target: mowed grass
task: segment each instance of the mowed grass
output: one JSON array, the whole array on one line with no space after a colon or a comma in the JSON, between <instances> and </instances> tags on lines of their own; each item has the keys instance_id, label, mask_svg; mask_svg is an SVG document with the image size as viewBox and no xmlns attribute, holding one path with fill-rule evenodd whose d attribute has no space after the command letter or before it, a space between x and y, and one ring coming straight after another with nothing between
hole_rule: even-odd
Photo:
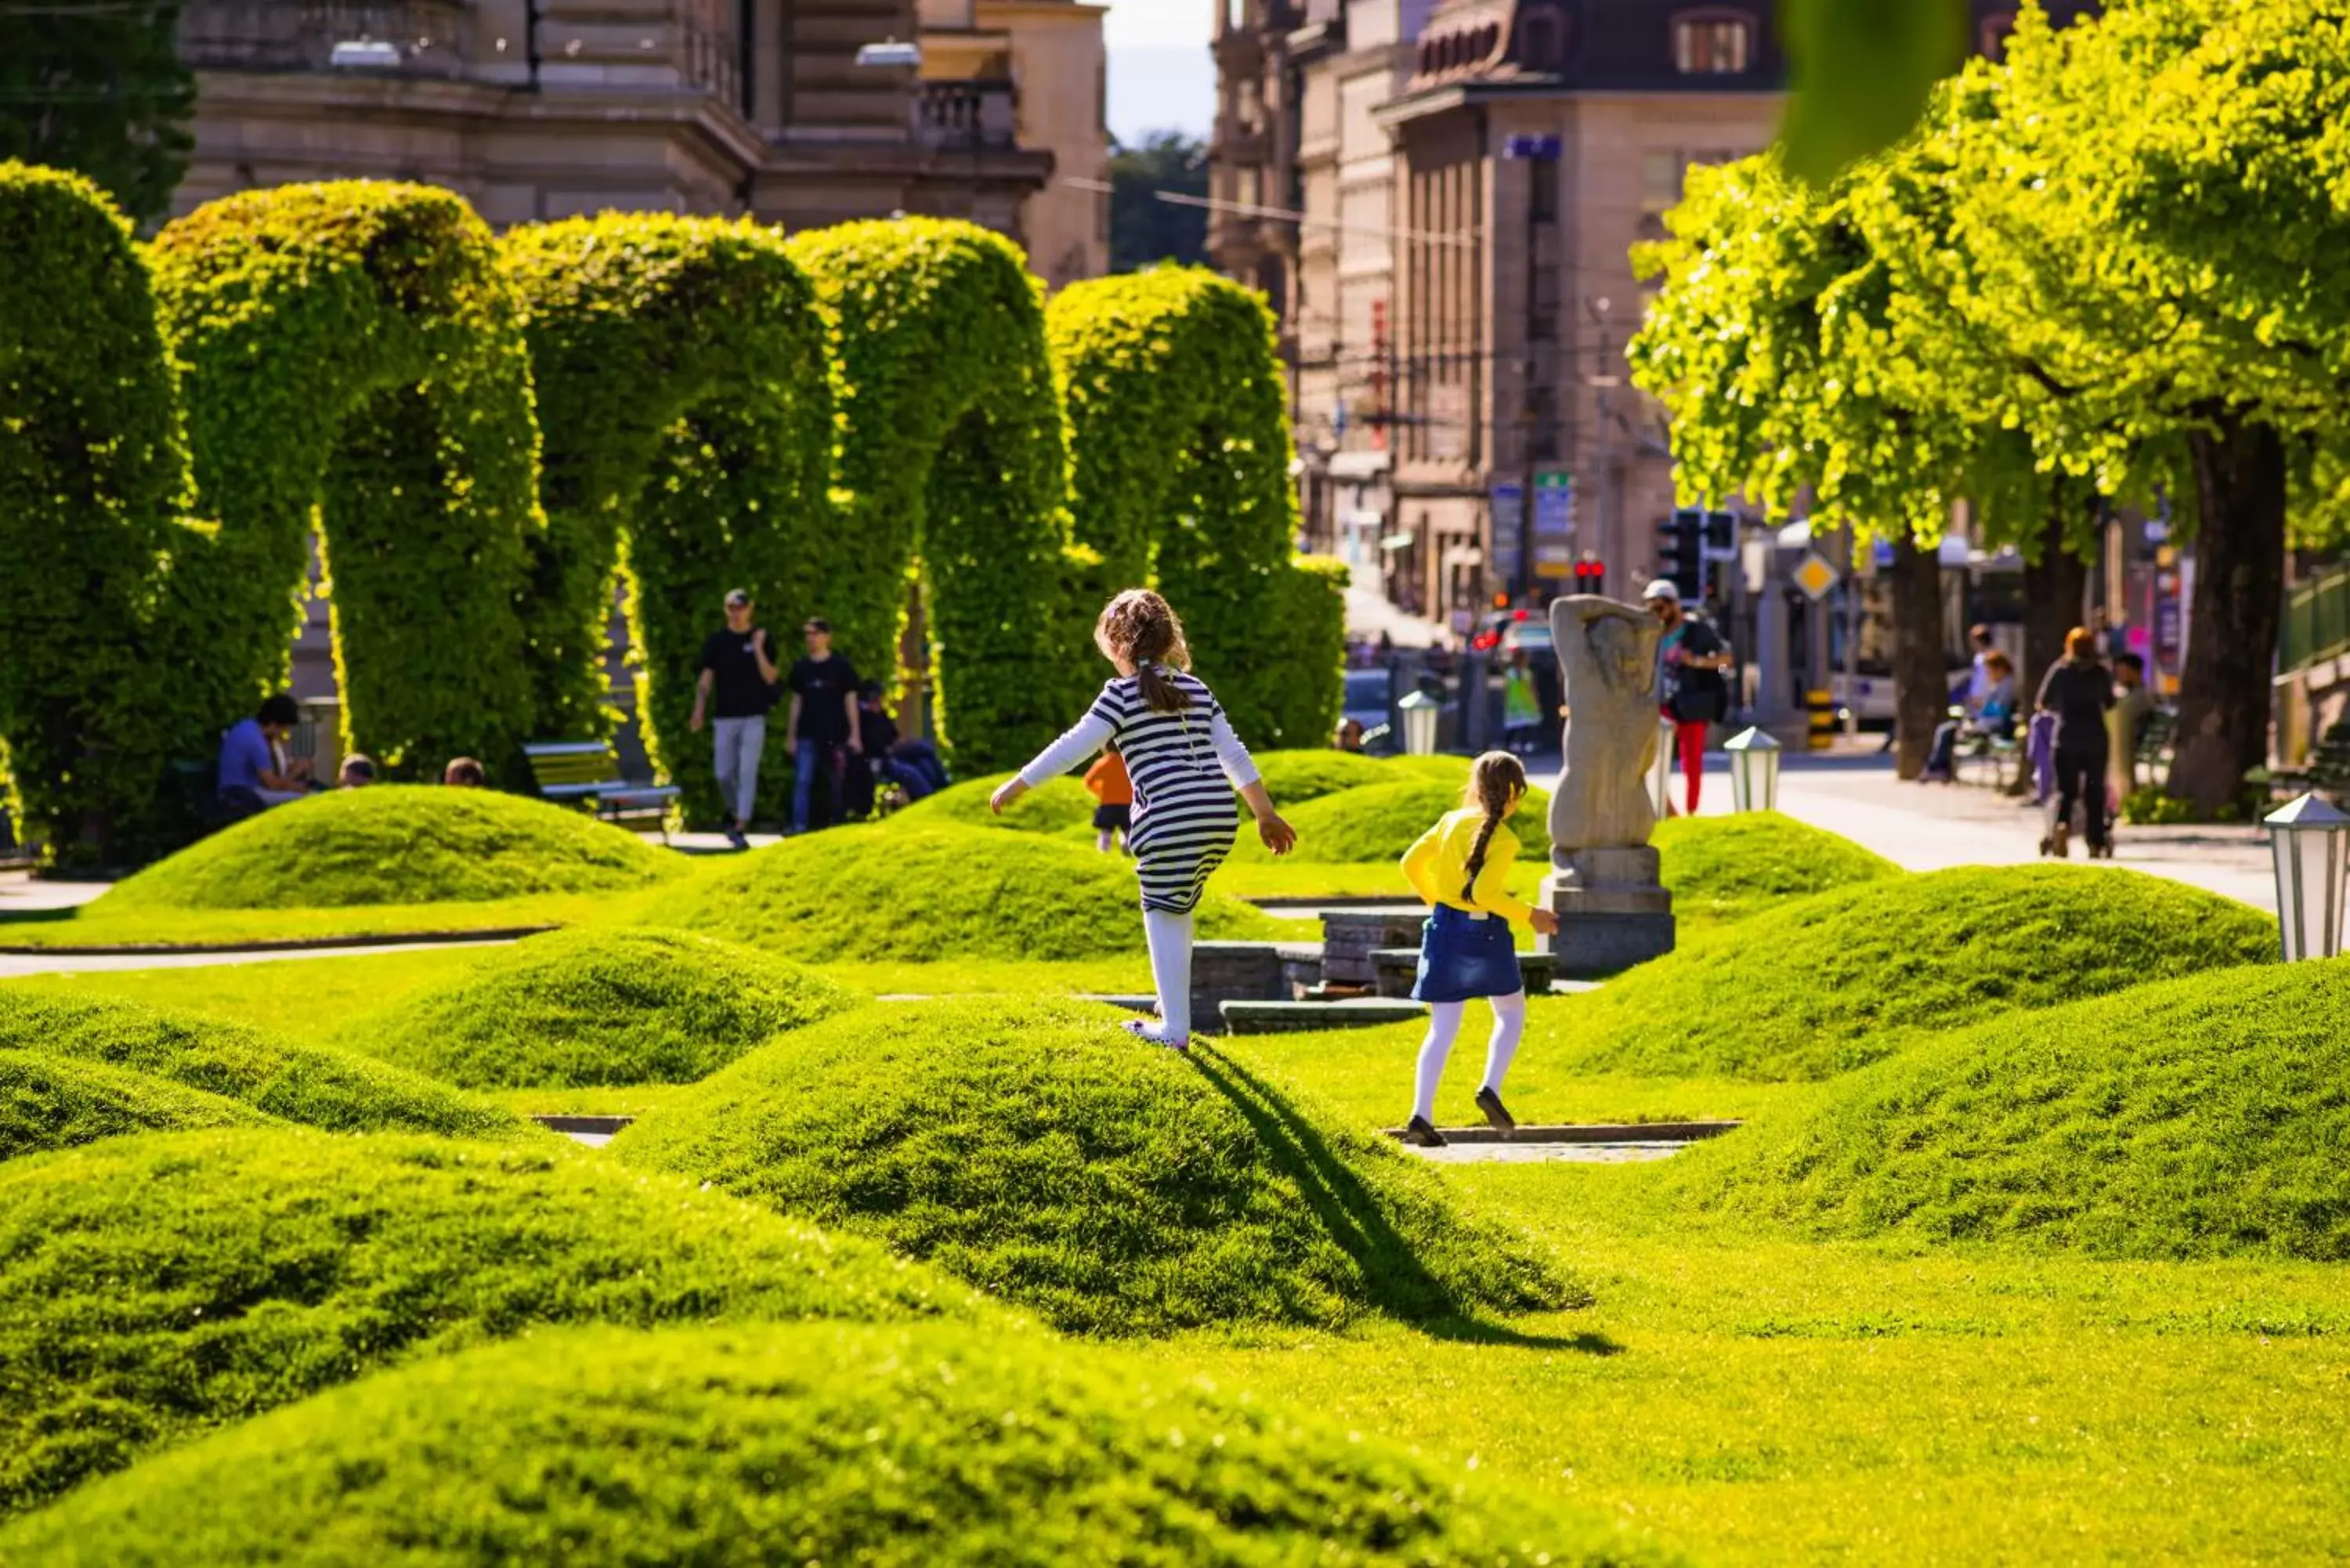
<instances>
[{"instance_id":1,"label":"mowed grass","mask_svg":"<svg viewBox=\"0 0 2350 1568\"><path fill-rule=\"evenodd\" d=\"M462 902L232 910L125 908L99 899L74 909L13 913L0 918L0 950L154 950L226 948L271 943L316 944L353 938L423 940L483 932L532 930L626 919L644 893L611 892L594 894L548 894Z\"/></svg>"}]
</instances>

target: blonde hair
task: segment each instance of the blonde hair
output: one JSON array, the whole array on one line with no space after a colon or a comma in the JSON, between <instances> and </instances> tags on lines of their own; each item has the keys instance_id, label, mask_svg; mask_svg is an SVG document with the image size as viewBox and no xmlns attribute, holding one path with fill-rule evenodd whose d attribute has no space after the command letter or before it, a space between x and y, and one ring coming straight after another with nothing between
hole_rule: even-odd
<instances>
[{"instance_id":1,"label":"blonde hair","mask_svg":"<svg viewBox=\"0 0 2350 1568\"><path fill-rule=\"evenodd\" d=\"M2087 661L2096 659L2097 650L2095 636L2086 628L2076 627L2069 629L2065 639L2066 656L2075 660Z\"/></svg>"},{"instance_id":2,"label":"blonde hair","mask_svg":"<svg viewBox=\"0 0 2350 1568\"><path fill-rule=\"evenodd\" d=\"M1095 631L1095 645L1106 659L1132 665L1145 705L1154 711L1175 712L1189 707L1189 699L1168 671L1190 670L1191 656L1180 619L1162 596L1149 589L1129 589L1116 596L1101 611Z\"/></svg>"},{"instance_id":3,"label":"blonde hair","mask_svg":"<svg viewBox=\"0 0 2350 1568\"><path fill-rule=\"evenodd\" d=\"M1528 781L1522 761L1515 755L1506 751L1488 751L1474 760L1463 797L1463 805L1482 810L1485 816L1467 861L1463 899L1473 903L1473 888L1483 868L1492 838L1511 807L1528 789Z\"/></svg>"}]
</instances>

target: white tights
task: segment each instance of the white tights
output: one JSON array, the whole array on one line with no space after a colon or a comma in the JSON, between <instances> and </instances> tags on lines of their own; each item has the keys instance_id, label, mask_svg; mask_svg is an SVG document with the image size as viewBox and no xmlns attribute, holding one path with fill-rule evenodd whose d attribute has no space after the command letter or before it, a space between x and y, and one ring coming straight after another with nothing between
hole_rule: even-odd
<instances>
[{"instance_id":1,"label":"white tights","mask_svg":"<svg viewBox=\"0 0 2350 1568\"><path fill-rule=\"evenodd\" d=\"M1415 1115L1434 1124L1436 1096L1453 1044L1465 1016L1466 1002L1440 1002L1430 1003L1430 1029L1418 1058ZM1526 1017L1526 994L1522 991L1489 998L1494 1017L1482 1086L1498 1094L1516 1052Z\"/></svg>"},{"instance_id":2,"label":"white tights","mask_svg":"<svg viewBox=\"0 0 2350 1568\"><path fill-rule=\"evenodd\" d=\"M1191 913L1178 914L1156 909L1143 910L1150 962L1159 1003L1160 1024L1142 1031L1149 1037L1170 1044L1187 1042L1191 1034L1191 977L1194 918Z\"/></svg>"}]
</instances>

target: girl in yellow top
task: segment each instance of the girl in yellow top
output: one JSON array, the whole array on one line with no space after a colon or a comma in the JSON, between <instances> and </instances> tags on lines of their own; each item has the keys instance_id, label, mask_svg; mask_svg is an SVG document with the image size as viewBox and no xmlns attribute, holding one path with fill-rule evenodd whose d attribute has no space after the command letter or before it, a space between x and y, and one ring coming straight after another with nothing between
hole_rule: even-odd
<instances>
[{"instance_id":1,"label":"girl in yellow top","mask_svg":"<svg viewBox=\"0 0 2350 1568\"><path fill-rule=\"evenodd\" d=\"M1441 1147L1445 1141L1433 1126L1435 1096L1470 999L1486 997L1495 1015L1484 1077L1475 1103L1492 1126L1507 1136L1516 1126L1498 1094L1523 1031L1526 1000L1510 922L1522 919L1541 934L1555 934L1557 917L1512 896L1506 885L1519 849L1516 836L1503 826L1524 798L1528 784L1522 762L1508 752L1488 752L1473 763L1462 809L1447 814L1407 852L1401 867L1414 888L1430 906L1412 997L1430 1005L1430 1027L1418 1058L1416 1104L1404 1137L1420 1147Z\"/></svg>"}]
</instances>

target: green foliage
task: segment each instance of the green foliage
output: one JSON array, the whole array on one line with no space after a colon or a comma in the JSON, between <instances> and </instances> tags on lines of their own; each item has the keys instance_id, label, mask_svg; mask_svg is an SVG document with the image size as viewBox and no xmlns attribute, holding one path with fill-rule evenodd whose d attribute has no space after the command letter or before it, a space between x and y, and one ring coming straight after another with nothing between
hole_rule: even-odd
<instances>
[{"instance_id":1,"label":"green foliage","mask_svg":"<svg viewBox=\"0 0 2350 1568\"><path fill-rule=\"evenodd\" d=\"M1199 672L1213 689L1242 738L1252 744L1302 746L1325 740L1338 711L1343 646L1343 569L1288 576L1297 524L1284 376L1271 317L1260 296L1202 269L1167 268L1076 284L1055 295L1045 314L1054 358L1066 388L1072 462L1069 499L1078 541L1100 552L1107 578L1122 586L1154 583L1182 617ZM1071 631L1076 644L1090 639L1090 618Z\"/></svg>"},{"instance_id":2,"label":"green foliage","mask_svg":"<svg viewBox=\"0 0 2350 1568\"><path fill-rule=\"evenodd\" d=\"M154 561L184 494L186 470L174 376L159 334L149 275L123 221L88 181L53 171L0 162L0 794L25 837L65 863L101 862L139 843L157 795L155 716L145 701L143 628L150 616ZM14 49L0 49L0 99L21 63ZM68 24L38 18L25 24L47 35ZM73 26L120 27L80 18Z\"/></svg>"},{"instance_id":3,"label":"green foliage","mask_svg":"<svg viewBox=\"0 0 2350 1568\"><path fill-rule=\"evenodd\" d=\"M68 1147L128 1133L260 1124L271 1120L242 1104L145 1074L36 1050L0 1048L0 1161L48 1149Z\"/></svg>"},{"instance_id":4,"label":"green foliage","mask_svg":"<svg viewBox=\"0 0 2350 1568\"><path fill-rule=\"evenodd\" d=\"M1602 1526L1462 1486L1431 1463L1182 1377L1024 1334L980 1337L962 1328L807 1324L785 1328L564 1332L536 1345L491 1347L339 1391L146 1465L17 1527L0 1549L28 1561L84 1554L115 1563L263 1563L291 1557L452 1565L561 1559L580 1568L653 1563L920 1563L946 1568L1116 1563L1510 1565L1655 1562Z\"/></svg>"},{"instance_id":5,"label":"green foliage","mask_svg":"<svg viewBox=\"0 0 2350 1568\"><path fill-rule=\"evenodd\" d=\"M0 1164L0 1511L16 1511L159 1447L292 1401L392 1363L565 1323L656 1324L720 1318L890 1317L972 1310L965 1294L858 1241L832 1238L678 1183L623 1173L584 1153L552 1146L520 1149L412 1138L338 1138L286 1128L149 1135Z\"/></svg>"},{"instance_id":6,"label":"green foliage","mask_svg":"<svg viewBox=\"0 0 2350 1568\"><path fill-rule=\"evenodd\" d=\"M722 596L736 586L751 590L786 666L795 629L834 584L861 573L899 582L899 563L874 558L835 525L827 491L833 431L826 339L810 286L774 230L750 223L651 213L613 214L515 228L500 242L503 267L524 302L540 418L546 432L543 485L549 526L535 555L530 611L539 732L547 737L604 734L602 662L616 568L624 558L639 720L655 762L689 793L689 817L722 815L708 744L687 732L703 639L722 626ZM788 760L777 745L764 758L772 791L783 788Z\"/></svg>"},{"instance_id":7,"label":"green foliage","mask_svg":"<svg viewBox=\"0 0 2350 1568\"><path fill-rule=\"evenodd\" d=\"M1128 273L1160 263L1180 265L1206 265L1209 261L1206 245L1207 209L1161 201L1157 193L1162 191L1204 198L1209 195L1207 149L1203 142L1182 132L1171 130L1150 133L1139 147L1118 147L1109 159L1111 272Z\"/></svg>"},{"instance_id":8,"label":"green foliage","mask_svg":"<svg viewBox=\"0 0 2350 1568\"><path fill-rule=\"evenodd\" d=\"M1097 801L1077 777L1051 780L1024 794L999 816L989 807L992 792L1014 775L1008 773L959 782L907 807L888 820L894 828L906 829L946 826L1005 828L1024 833L1062 834L1088 827Z\"/></svg>"},{"instance_id":9,"label":"green foliage","mask_svg":"<svg viewBox=\"0 0 2350 1568\"><path fill-rule=\"evenodd\" d=\"M1284 814L1299 834L1293 857L1303 863L1394 863L1447 813L1463 807L1461 786L1431 779L1404 780L1327 794ZM1550 851L1547 825L1548 794L1533 786L1506 825L1519 841L1522 856L1546 860ZM1244 836L1237 859L1255 861L1273 858L1252 836Z\"/></svg>"},{"instance_id":10,"label":"green foliage","mask_svg":"<svg viewBox=\"0 0 2350 1568\"><path fill-rule=\"evenodd\" d=\"M639 918L644 925L682 928L768 950L807 962L979 957L1076 960L1141 951L1143 934L1131 863L1035 835L931 826L908 830L879 825L806 836L747 856L735 857L648 901ZM1273 919L1211 890L1198 908L1198 935L1206 940L1266 938L1279 929Z\"/></svg>"},{"instance_id":11,"label":"green foliage","mask_svg":"<svg viewBox=\"0 0 2350 1568\"><path fill-rule=\"evenodd\" d=\"M1847 165L1896 143L1914 126L1936 82L1961 64L1969 47L1970 8L1964 0L1787 0L1783 25L1795 87L1781 133L1789 166L1805 180L1824 184Z\"/></svg>"},{"instance_id":12,"label":"green foliage","mask_svg":"<svg viewBox=\"0 0 2350 1568\"><path fill-rule=\"evenodd\" d=\"M1534 1018L1526 1049L1561 1051L1589 1070L1778 1079L1825 1077L1902 1050L1920 1032L2277 956L2273 919L2237 902L2138 873L2043 865L1891 877L1814 896L1684 941L1679 950Z\"/></svg>"},{"instance_id":13,"label":"green foliage","mask_svg":"<svg viewBox=\"0 0 2350 1568\"><path fill-rule=\"evenodd\" d=\"M575 810L484 789L379 785L320 794L267 810L125 879L88 907L92 917L164 909L321 909L498 899L544 893L606 892L645 888L685 873L683 858Z\"/></svg>"},{"instance_id":14,"label":"green foliage","mask_svg":"<svg viewBox=\"0 0 2350 1568\"><path fill-rule=\"evenodd\" d=\"M194 81L177 47L182 0L149 0L131 5L114 0L50 0L46 4L16 5L0 16L0 161L14 160L76 171L107 191L122 209L142 223L162 217L187 166L193 141L187 129L195 107ZM51 308L70 296L61 292L51 296ZM12 258L29 254L11 246Z\"/></svg>"},{"instance_id":15,"label":"green foliage","mask_svg":"<svg viewBox=\"0 0 2350 1568\"><path fill-rule=\"evenodd\" d=\"M339 1132L397 1130L492 1139L531 1139L537 1130L499 1107L390 1064L333 1050L286 1044L250 1027L212 1019L181 1015L109 997L57 995L34 987L0 988L0 1049L34 1052L143 1075L245 1105L283 1120Z\"/></svg>"},{"instance_id":16,"label":"green foliage","mask_svg":"<svg viewBox=\"0 0 2350 1568\"><path fill-rule=\"evenodd\" d=\"M1332 749L1302 749L1259 752L1254 757L1267 790L1284 811L1341 791L1403 781L1407 763Z\"/></svg>"},{"instance_id":17,"label":"green foliage","mask_svg":"<svg viewBox=\"0 0 2350 1568\"><path fill-rule=\"evenodd\" d=\"M530 542L543 526L536 502L538 440L519 305L498 268L491 232L454 192L418 185L351 181L250 191L213 202L165 227L150 252L166 338L180 362L200 504L214 532L182 535L168 564L151 699L166 710L175 757L210 758L221 730L284 682L307 577L314 515L324 541L346 748L365 752L397 778L433 777L457 753L511 766L531 727L533 693L516 601Z\"/></svg>"},{"instance_id":18,"label":"green foliage","mask_svg":"<svg viewBox=\"0 0 2350 1568\"><path fill-rule=\"evenodd\" d=\"M865 568L823 583L809 607L831 620L840 652L886 681L892 673L911 587L904 566L920 556L941 736L962 771L983 771L1024 763L1065 726L1064 547L1066 544L1066 438L1035 285L1010 242L966 223L911 219L851 223L793 237L786 248L812 281L830 322L839 439L835 465L834 545Z\"/></svg>"},{"instance_id":19,"label":"green foliage","mask_svg":"<svg viewBox=\"0 0 2350 1568\"><path fill-rule=\"evenodd\" d=\"M2350 1033L2342 1015L2342 961L2208 973L1981 1025L1919 1047L1785 1107L1669 1171L1669 1190L1682 1203L1782 1220L1823 1236L1896 1234L1939 1241L2008 1240L2106 1257L2294 1256L2338 1263L2350 1259L2350 1173L2340 1155L2350 1130Z\"/></svg>"},{"instance_id":20,"label":"green foliage","mask_svg":"<svg viewBox=\"0 0 2350 1568\"><path fill-rule=\"evenodd\" d=\"M1061 1003L959 1002L868 1011L790 1034L657 1109L614 1142L627 1163L682 1173L823 1224L869 1234L1081 1334L1148 1334L1218 1323L1338 1324L1369 1311L1422 1319L1565 1304L1574 1293L1523 1241L1458 1218L1433 1177L1382 1141L1326 1127L1227 1058L1201 1049L1190 1058L1136 1045L1107 1010Z\"/></svg>"},{"instance_id":21,"label":"green foliage","mask_svg":"<svg viewBox=\"0 0 2350 1568\"><path fill-rule=\"evenodd\" d=\"M438 987L410 995L345 1027L340 1036L352 1047L465 1088L614 1085L691 1082L713 1071L775 1033L804 1025L849 1006L850 998L828 980L763 952L682 932L588 929L551 933L521 941Z\"/></svg>"},{"instance_id":22,"label":"green foliage","mask_svg":"<svg viewBox=\"0 0 2350 1568\"><path fill-rule=\"evenodd\" d=\"M1846 839L1776 813L1743 813L1723 817L1677 817L1658 824L1651 841L1660 854L1662 882L1674 898L1674 912L1682 928L1742 919L1794 898L1899 874L1896 865Z\"/></svg>"}]
</instances>

